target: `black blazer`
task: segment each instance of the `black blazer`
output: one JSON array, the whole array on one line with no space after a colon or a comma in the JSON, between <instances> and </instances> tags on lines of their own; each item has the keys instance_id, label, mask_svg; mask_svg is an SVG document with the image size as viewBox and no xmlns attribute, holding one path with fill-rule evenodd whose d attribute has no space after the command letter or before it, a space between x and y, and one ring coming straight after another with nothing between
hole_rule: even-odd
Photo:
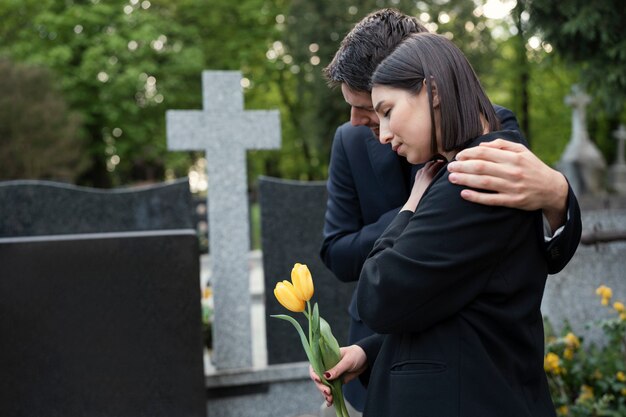
<instances>
[{"instance_id":1,"label":"black blazer","mask_svg":"<svg viewBox=\"0 0 626 417\"><path fill-rule=\"evenodd\" d=\"M544 337L540 306L548 269L544 254L541 213L470 203L460 197L461 187L448 182L448 171L444 168L436 176L422 198L415 213L405 211L398 214L377 242L364 264L357 290L357 302L360 318L379 335L360 343L367 353L371 367L364 417L503 417L546 417L555 415L543 367ZM518 132L502 131L482 136L472 141L469 146L500 137L520 142Z\"/></svg>"}]
</instances>

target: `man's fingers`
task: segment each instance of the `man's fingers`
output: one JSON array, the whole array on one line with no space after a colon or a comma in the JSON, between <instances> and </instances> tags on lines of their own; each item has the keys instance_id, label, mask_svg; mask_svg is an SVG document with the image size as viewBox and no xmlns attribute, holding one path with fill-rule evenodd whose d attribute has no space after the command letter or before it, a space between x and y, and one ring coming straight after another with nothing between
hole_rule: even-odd
<instances>
[{"instance_id":1,"label":"man's fingers","mask_svg":"<svg viewBox=\"0 0 626 417\"><path fill-rule=\"evenodd\" d=\"M514 202L514 197L507 195L497 194L483 193L467 189L461 190L461 196L466 200L475 203L491 206L518 207L517 203Z\"/></svg>"},{"instance_id":2,"label":"man's fingers","mask_svg":"<svg viewBox=\"0 0 626 417\"><path fill-rule=\"evenodd\" d=\"M498 163L515 163L520 156L519 154L525 149L522 145L522 149L512 149L506 148L506 149L490 146L477 146L475 147L467 148L458 153L455 157L457 161L478 160L488 161Z\"/></svg>"},{"instance_id":3,"label":"man's fingers","mask_svg":"<svg viewBox=\"0 0 626 417\"><path fill-rule=\"evenodd\" d=\"M528 149L524 145L506 140L502 139L497 139L490 142L483 142L478 145L485 147L495 148L512 151L513 152L522 152Z\"/></svg>"},{"instance_id":4,"label":"man's fingers","mask_svg":"<svg viewBox=\"0 0 626 417\"><path fill-rule=\"evenodd\" d=\"M504 193L515 194L521 191L521 184L516 178L514 174L502 169L495 169L488 173L480 171L452 172L449 175L449 181L454 184L478 189Z\"/></svg>"}]
</instances>

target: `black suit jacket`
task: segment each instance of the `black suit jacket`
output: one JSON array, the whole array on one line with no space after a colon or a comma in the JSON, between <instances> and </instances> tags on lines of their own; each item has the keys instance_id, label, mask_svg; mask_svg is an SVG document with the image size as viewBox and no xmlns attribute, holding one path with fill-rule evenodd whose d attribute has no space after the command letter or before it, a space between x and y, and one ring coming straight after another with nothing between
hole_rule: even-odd
<instances>
[{"instance_id":1,"label":"black suit jacket","mask_svg":"<svg viewBox=\"0 0 626 417\"><path fill-rule=\"evenodd\" d=\"M374 243L396 215L409 196L414 172L407 172L404 165L406 161L391 150L390 145L381 145L368 127L355 127L347 123L338 128L334 138L329 169L327 210L325 215L324 238L321 250L321 257L326 266L343 282L357 281L364 262ZM572 257L579 242L581 230L580 214L575 196L570 188L569 203L570 217L561 235L551 241L545 252L548 262L548 273L555 273L561 270ZM349 340L351 344L373 333L359 318L354 296L348 311L352 319ZM359 410L363 410L365 391L357 379L345 385L346 398ZM495 106L503 129L519 130L515 116L509 110Z\"/></svg>"},{"instance_id":2,"label":"black suit jacket","mask_svg":"<svg viewBox=\"0 0 626 417\"><path fill-rule=\"evenodd\" d=\"M544 338L540 308L547 271L542 234L542 212L486 206L468 202L460 197L462 187L449 183L447 170L442 169L436 176L422 198L415 213L404 211L398 214L377 242L364 264L357 290L358 310L363 321L380 336L362 343L371 365L364 417L413 417L422 416L445 417L553 417L555 413L543 368ZM471 146L500 137L515 141L516 132L492 132L472 141Z\"/></svg>"}]
</instances>

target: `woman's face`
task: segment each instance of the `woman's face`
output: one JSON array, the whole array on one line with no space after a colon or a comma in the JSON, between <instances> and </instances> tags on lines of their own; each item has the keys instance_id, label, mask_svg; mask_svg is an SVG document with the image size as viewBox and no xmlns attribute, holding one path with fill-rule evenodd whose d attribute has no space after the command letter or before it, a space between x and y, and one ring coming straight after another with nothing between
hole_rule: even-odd
<instances>
[{"instance_id":1,"label":"woman's face","mask_svg":"<svg viewBox=\"0 0 626 417\"><path fill-rule=\"evenodd\" d=\"M374 86L372 93L372 101L380 121L380 134L379 139L382 144L391 144L392 150L402 156L406 157L410 163L415 164L427 162L434 156L431 149L431 118L427 91L427 87L423 86L417 95L402 89L386 86ZM436 124L439 119L437 112L438 108L436 96L433 98Z\"/></svg>"}]
</instances>

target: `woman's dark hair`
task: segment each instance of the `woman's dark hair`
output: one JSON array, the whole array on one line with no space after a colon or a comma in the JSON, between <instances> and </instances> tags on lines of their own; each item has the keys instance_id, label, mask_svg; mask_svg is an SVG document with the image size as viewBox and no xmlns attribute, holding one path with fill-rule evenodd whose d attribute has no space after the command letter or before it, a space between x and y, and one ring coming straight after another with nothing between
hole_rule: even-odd
<instances>
[{"instance_id":1,"label":"woman's dark hair","mask_svg":"<svg viewBox=\"0 0 626 417\"><path fill-rule=\"evenodd\" d=\"M484 128L480 115L485 117L490 131L499 130L499 122L492 105L484 91L471 65L461 51L449 40L443 36L430 33L411 34L378 66L372 77L372 86L381 85L402 89L418 94L425 80L429 99L432 128L431 148L435 154L437 150L437 141L434 117L432 91L433 81L438 95L441 118L440 129L442 137L441 144L445 152L461 148L466 142L483 134Z\"/></svg>"}]
</instances>

